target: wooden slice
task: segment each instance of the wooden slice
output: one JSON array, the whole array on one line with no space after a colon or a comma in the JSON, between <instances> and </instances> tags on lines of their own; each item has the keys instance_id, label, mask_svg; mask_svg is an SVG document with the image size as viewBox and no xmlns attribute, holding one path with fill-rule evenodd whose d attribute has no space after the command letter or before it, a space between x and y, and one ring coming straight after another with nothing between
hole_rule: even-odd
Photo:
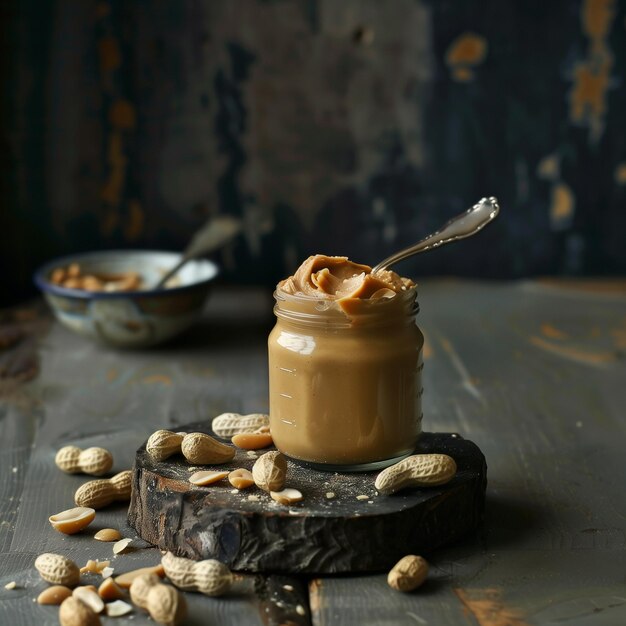
<instances>
[{"instance_id":1,"label":"wooden slice","mask_svg":"<svg viewBox=\"0 0 626 626\"><path fill-rule=\"evenodd\" d=\"M193 559L216 558L235 571L324 574L388 570L400 558L408 553L426 554L476 528L483 516L486 484L486 465L484 456L476 445L456 434L424 432L416 453L444 453L454 457L459 471L450 483L441 487L409 489L390 496L375 495L374 481L377 473L327 473L305 468L289 460L286 486L301 490L304 500L290 506L281 505L255 486L237 492L226 479L207 486L195 486L188 482L189 475L200 469L229 470L239 468L251 469L256 458L239 449L233 461L219 466L190 466L180 454L158 463L145 452L145 445L138 450L133 473L133 490L128 520L142 538L162 549ZM212 433L209 422L185 426L182 431ZM259 450L257 456L268 450Z\"/></svg>"}]
</instances>

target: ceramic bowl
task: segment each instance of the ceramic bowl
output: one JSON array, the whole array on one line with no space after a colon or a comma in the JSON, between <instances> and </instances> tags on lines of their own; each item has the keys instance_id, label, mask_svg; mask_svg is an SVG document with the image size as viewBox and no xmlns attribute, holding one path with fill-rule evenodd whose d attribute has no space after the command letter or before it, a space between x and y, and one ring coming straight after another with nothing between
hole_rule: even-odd
<instances>
[{"instance_id":1,"label":"ceramic bowl","mask_svg":"<svg viewBox=\"0 0 626 626\"><path fill-rule=\"evenodd\" d=\"M217 265L207 260L191 260L179 271L176 286L165 288L118 292L89 291L64 287L50 282L51 273L58 268L64 268L73 263L79 264L83 274L115 274L127 272L138 272L146 285L156 284L161 276L178 262L181 257L178 253L154 251L125 250L88 253L58 258L39 269L34 276L35 283L40 288L58 320L68 328L78 333L118 347L133 348L152 346L170 339L190 327L200 316L212 282L219 272Z\"/></svg>"}]
</instances>

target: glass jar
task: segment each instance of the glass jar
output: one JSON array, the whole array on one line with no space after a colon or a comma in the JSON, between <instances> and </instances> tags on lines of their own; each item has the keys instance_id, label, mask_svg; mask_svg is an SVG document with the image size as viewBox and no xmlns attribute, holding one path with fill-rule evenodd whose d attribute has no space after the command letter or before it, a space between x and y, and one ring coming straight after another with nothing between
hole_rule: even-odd
<instances>
[{"instance_id":1,"label":"glass jar","mask_svg":"<svg viewBox=\"0 0 626 626\"><path fill-rule=\"evenodd\" d=\"M412 288L387 299L354 301L347 315L337 302L308 296L287 294L279 290L274 293L276 322L268 341L269 365L270 421L273 439L278 449L293 459L323 470L338 471L363 471L386 467L413 453L421 430L421 383L423 336L415 322L419 308L416 301L416 289Z\"/></svg>"}]
</instances>

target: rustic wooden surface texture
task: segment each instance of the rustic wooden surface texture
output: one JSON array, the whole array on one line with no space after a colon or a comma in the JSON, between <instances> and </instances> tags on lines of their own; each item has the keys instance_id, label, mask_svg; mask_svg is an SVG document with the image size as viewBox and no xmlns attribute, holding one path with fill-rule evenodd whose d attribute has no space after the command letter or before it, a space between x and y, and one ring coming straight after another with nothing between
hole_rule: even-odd
<instances>
[{"instance_id":1,"label":"rustic wooden surface texture","mask_svg":"<svg viewBox=\"0 0 626 626\"><path fill-rule=\"evenodd\" d=\"M454 433L424 433L415 452L421 454L437 453L450 455L457 464L456 477L445 485L424 489L405 490L390 497L377 497L374 485L377 472L356 473L320 472L288 461L286 486L297 489L304 495L303 501L292 506L280 505L259 489L236 491L225 479L204 488L189 483L190 472L197 471L180 454L157 462L141 447L134 462L133 489L127 520L141 538L160 548L193 559L217 559L236 571L300 574L352 574L387 571L409 552L419 554L447 545L476 529L484 516L486 476L485 458L476 445ZM239 449L231 462L206 467L211 470L252 469L255 459L269 449L251 453ZM179 427L181 432L204 432L215 437L210 420Z\"/></svg>"},{"instance_id":2,"label":"rustic wooden surface texture","mask_svg":"<svg viewBox=\"0 0 626 626\"><path fill-rule=\"evenodd\" d=\"M305 578L254 575L240 583L235 592L218 600L188 593L190 624L388 624L510 626L556 624L595 626L626 623L626 512L624 446L626 431L626 284L530 282L501 284L442 280L422 285L420 324L426 334L424 424L428 431L457 432L479 444L489 465L486 520L480 531L447 548L428 553L432 572L422 589L404 596L387 587L384 575ZM214 293L202 325L173 345L145 352L120 352L93 344L51 322L40 304L0 313L0 327L23 327L26 337L0 351L0 622L12 626L58 624L56 608L38 606L33 600L45 586L32 566L36 555L45 551L65 553L82 565L90 558L112 558L111 544L94 542L91 531L107 526L119 527L126 536L135 536L126 523L126 506L103 509L88 532L68 538L50 529L47 516L71 506L74 491L86 478L61 474L53 465L54 452L64 444L103 445L115 454L115 471L129 467L137 448L154 429L203 420L224 411L253 412L267 409L266 335L271 325L271 298L267 292L222 290ZM116 574L159 561L159 552L137 540L135 550L112 559ZM124 625L150 623L142 614L103 622ZM17 589L3 588L15 580Z\"/></svg>"}]
</instances>

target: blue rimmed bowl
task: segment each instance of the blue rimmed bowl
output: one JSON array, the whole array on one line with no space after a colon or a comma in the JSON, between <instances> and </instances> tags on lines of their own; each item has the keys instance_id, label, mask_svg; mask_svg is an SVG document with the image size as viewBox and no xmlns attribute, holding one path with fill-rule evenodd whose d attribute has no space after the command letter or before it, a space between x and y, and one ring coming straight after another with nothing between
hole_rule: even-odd
<instances>
[{"instance_id":1,"label":"blue rimmed bowl","mask_svg":"<svg viewBox=\"0 0 626 626\"><path fill-rule=\"evenodd\" d=\"M144 285L155 285L161 277L180 260L181 254L169 252L129 250L115 250L74 255L56 259L41 267L34 275L35 283L43 293L58 320L68 328L78 333L118 347L131 348L141 348L155 345L170 339L189 328L200 316L213 281L219 272L217 265L207 260L191 260L178 273L178 284L174 287L120 292L89 291L64 287L50 282L51 273L58 268L65 268L73 263L79 264L82 274L118 274L135 271L141 275Z\"/></svg>"}]
</instances>

